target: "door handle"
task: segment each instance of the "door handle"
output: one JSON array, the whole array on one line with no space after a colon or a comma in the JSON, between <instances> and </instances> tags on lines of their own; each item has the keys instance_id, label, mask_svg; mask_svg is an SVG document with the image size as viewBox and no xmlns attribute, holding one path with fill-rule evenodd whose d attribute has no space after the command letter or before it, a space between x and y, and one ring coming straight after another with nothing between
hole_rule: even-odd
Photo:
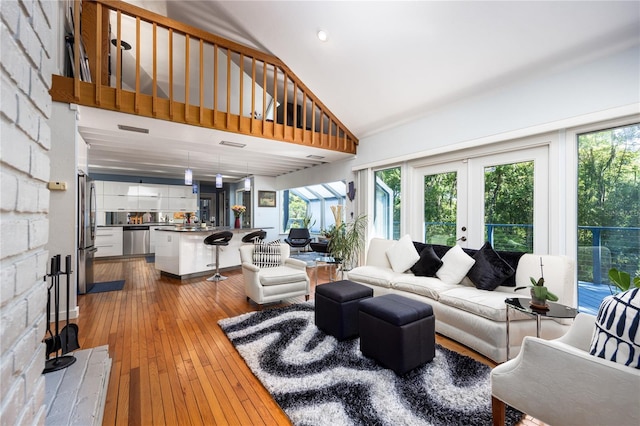
<instances>
[{"instance_id":1,"label":"door handle","mask_svg":"<svg viewBox=\"0 0 640 426\"><path fill-rule=\"evenodd\" d=\"M465 242L467 240L466 236L463 236L459 238L455 241L461 241Z\"/></svg>"}]
</instances>

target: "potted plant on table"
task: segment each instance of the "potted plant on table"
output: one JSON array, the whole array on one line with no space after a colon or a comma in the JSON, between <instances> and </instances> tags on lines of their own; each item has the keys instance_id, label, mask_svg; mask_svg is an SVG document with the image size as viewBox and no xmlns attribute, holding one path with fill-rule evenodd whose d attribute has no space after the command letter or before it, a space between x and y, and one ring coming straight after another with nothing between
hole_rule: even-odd
<instances>
[{"instance_id":1,"label":"potted plant on table","mask_svg":"<svg viewBox=\"0 0 640 426\"><path fill-rule=\"evenodd\" d=\"M547 310L548 309L547 300L554 302L558 301L558 297L547 288L544 285L543 267L542 258L540 258L541 276L538 280L530 276L531 286L523 286L515 288L514 292L525 288L530 287L530 291L531 299L530 304L533 308Z\"/></svg>"}]
</instances>

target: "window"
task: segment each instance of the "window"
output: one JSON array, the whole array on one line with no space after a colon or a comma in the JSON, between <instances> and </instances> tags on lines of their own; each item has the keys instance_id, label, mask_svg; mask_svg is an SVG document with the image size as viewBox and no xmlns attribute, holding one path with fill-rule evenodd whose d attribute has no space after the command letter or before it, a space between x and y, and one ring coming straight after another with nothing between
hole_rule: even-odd
<instances>
[{"instance_id":1,"label":"window","mask_svg":"<svg viewBox=\"0 0 640 426\"><path fill-rule=\"evenodd\" d=\"M374 216L374 232L377 237L399 240L400 236L401 193L401 171L400 167L396 167L388 169L376 171L374 175L375 185Z\"/></svg>"},{"instance_id":2,"label":"window","mask_svg":"<svg viewBox=\"0 0 640 426\"><path fill-rule=\"evenodd\" d=\"M284 233L288 233L291 228L307 226L311 233L320 233L322 229L327 229L336 222L330 206L344 205L346 196L346 184L342 181L321 184L295 188L283 191L283 199L284 211L282 227Z\"/></svg>"},{"instance_id":3,"label":"window","mask_svg":"<svg viewBox=\"0 0 640 426\"><path fill-rule=\"evenodd\" d=\"M640 203L639 199L640 175L640 123L586 133L578 134L578 241L578 297L580 310L584 312L596 313L602 299L616 290L609 281L608 272L610 268L617 268L635 276L640 275Z\"/></svg>"}]
</instances>

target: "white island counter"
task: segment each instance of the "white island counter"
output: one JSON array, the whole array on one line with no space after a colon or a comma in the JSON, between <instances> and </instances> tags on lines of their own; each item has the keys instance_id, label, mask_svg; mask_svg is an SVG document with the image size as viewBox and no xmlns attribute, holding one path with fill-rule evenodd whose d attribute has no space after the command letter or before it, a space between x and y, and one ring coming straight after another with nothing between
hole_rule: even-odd
<instances>
[{"instance_id":1,"label":"white island counter","mask_svg":"<svg viewBox=\"0 0 640 426\"><path fill-rule=\"evenodd\" d=\"M157 228L158 236L155 249L155 268L163 273L182 279L197 275L202 275L206 272L214 273L215 268L207 265L215 263L215 246L204 245L204 239L215 232L230 231L234 234L228 246L220 246L220 269L241 266L239 247L243 244L241 240L246 234L263 228L249 228L237 229L225 227L209 227L205 228L176 226L172 228Z\"/></svg>"}]
</instances>

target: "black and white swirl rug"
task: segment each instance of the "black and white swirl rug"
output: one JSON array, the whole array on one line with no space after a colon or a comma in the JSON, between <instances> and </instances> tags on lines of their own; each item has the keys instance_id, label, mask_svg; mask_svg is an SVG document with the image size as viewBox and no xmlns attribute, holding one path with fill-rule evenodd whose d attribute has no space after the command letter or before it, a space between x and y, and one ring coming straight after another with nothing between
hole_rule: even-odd
<instances>
[{"instance_id":1,"label":"black and white swirl rug","mask_svg":"<svg viewBox=\"0 0 640 426\"><path fill-rule=\"evenodd\" d=\"M317 329L314 323L314 308L312 302L245 314L218 322L245 361L295 425L492 425L491 408L490 367L437 345L434 361L399 377L390 370L381 367L360 353L358 339L340 342ZM515 425L523 414L507 406L507 425Z\"/></svg>"}]
</instances>

